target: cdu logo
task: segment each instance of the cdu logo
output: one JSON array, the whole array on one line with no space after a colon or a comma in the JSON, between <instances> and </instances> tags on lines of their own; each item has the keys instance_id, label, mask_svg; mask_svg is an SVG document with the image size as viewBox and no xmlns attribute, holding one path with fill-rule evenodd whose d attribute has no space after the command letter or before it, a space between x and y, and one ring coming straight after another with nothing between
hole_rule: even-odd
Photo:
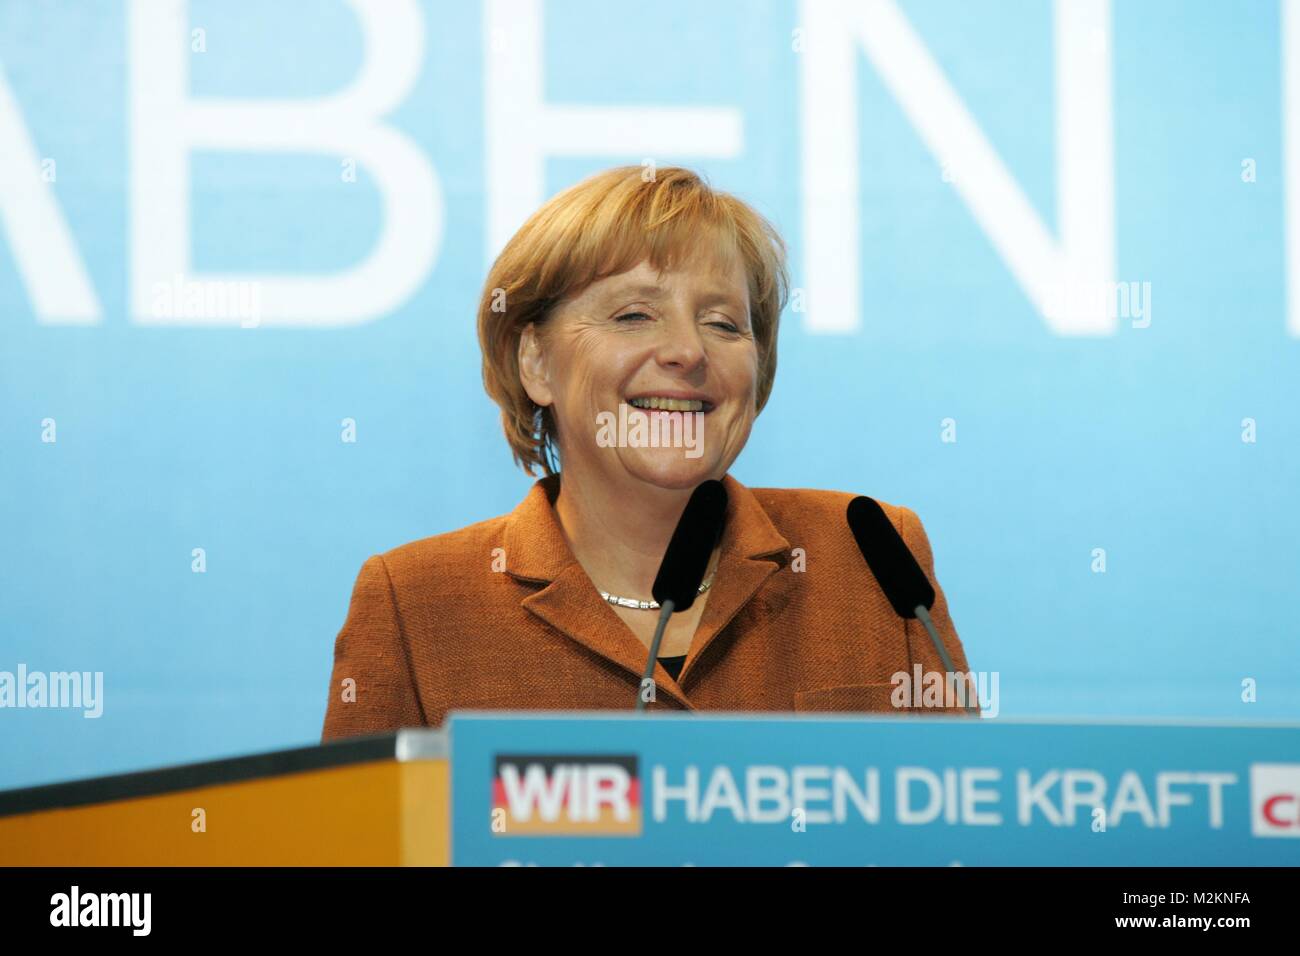
<instances>
[{"instance_id":1,"label":"cdu logo","mask_svg":"<svg viewBox=\"0 0 1300 956\"><path fill-rule=\"evenodd\" d=\"M1287 837L1300 838L1300 764L1252 764L1250 768L1250 784L1252 815L1252 835L1267 837Z\"/></svg>"},{"instance_id":2,"label":"cdu logo","mask_svg":"<svg viewBox=\"0 0 1300 956\"><path fill-rule=\"evenodd\" d=\"M492 818L502 822L493 832L504 836L569 835L640 835L642 827L641 795L638 774L638 758L634 755L496 755L492 785Z\"/></svg>"}]
</instances>

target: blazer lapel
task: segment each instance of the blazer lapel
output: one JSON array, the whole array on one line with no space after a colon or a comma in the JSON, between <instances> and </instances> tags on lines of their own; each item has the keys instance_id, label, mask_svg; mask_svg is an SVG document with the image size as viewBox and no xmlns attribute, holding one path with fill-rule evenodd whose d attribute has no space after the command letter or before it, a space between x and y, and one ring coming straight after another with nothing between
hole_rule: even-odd
<instances>
[{"instance_id":1,"label":"blazer lapel","mask_svg":"<svg viewBox=\"0 0 1300 956\"><path fill-rule=\"evenodd\" d=\"M679 682L685 679L702 653L750 600L767 579L781 567L781 563L772 556L788 552L789 542L777 530L751 491L728 474L722 480L728 496L727 517L723 533L720 560L704 611L679 676Z\"/></svg>"},{"instance_id":2,"label":"blazer lapel","mask_svg":"<svg viewBox=\"0 0 1300 956\"><path fill-rule=\"evenodd\" d=\"M604 600L570 550L551 504L558 489L558 475L538 480L508 520L505 532L506 570L513 578L546 585L520 602L523 607L584 647L640 678L646 662L647 649ZM762 557L788 550L789 543L779 534L751 492L728 475L722 479L728 493L727 521L723 533L721 557L709 598L679 679L685 679L695 660L780 565ZM682 688L656 663L656 692L670 697L689 710L695 710Z\"/></svg>"},{"instance_id":3,"label":"blazer lapel","mask_svg":"<svg viewBox=\"0 0 1300 956\"><path fill-rule=\"evenodd\" d=\"M510 517L505 531L506 571L517 579L545 585L521 601L521 606L574 641L640 679L644 671L648 650L600 596L598 591L572 553L552 507L558 488L557 475L538 480ZM670 697L687 709L695 708L657 663L656 693ZM635 696L626 701L629 710L635 705Z\"/></svg>"},{"instance_id":4,"label":"blazer lapel","mask_svg":"<svg viewBox=\"0 0 1300 956\"><path fill-rule=\"evenodd\" d=\"M644 672L649 651L601 597L582 567L575 562L546 587L522 601L524 607L575 641L633 675L639 680ZM669 696L688 709L694 709L679 688L669 684L666 672L656 663L655 691L658 697ZM628 695L627 707L630 711L635 703L635 696Z\"/></svg>"}]
</instances>

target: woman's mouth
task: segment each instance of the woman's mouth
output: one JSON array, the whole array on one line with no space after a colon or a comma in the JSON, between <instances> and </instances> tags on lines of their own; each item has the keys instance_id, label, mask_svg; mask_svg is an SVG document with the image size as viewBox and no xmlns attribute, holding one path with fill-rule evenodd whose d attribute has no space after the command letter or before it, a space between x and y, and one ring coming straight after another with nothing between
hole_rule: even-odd
<instances>
[{"instance_id":1,"label":"woman's mouth","mask_svg":"<svg viewBox=\"0 0 1300 956\"><path fill-rule=\"evenodd\" d=\"M648 396L628 399L628 404L639 409L679 412L700 412L707 413L712 411L714 407L712 403L699 399L685 399L654 396Z\"/></svg>"}]
</instances>

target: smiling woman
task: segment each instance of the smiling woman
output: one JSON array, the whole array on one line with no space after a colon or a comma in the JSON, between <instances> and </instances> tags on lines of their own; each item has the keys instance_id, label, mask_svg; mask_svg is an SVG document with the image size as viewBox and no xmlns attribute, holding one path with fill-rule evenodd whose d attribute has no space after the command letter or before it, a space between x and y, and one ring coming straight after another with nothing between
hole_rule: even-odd
<instances>
[{"instance_id":1,"label":"smiling woman","mask_svg":"<svg viewBox=\"0 0 1300 956\"><path fill-rule=\"evenodd\" d=\"M590 178L553 198L529 219L502 252L488 276L478 315L486 391L501 407L506 433L517 461L530 471L538 465L550 473L558 472L556 411L522 383L520 346L531 347L539 327L565 326L551 319L569 317L568 333L617 329L643 342L684 308L692 325L710 332L709 342L726 345L725 353L754 362L751 420L767 402L775 375L778 322L788 294L784 243L774 228L745 203L709 188L690 170L619 167ZM591 345L593 335L583 335L583 344Z\"/></svg>"},{"instance_id":2,"label":"smiling woman","mask_svg":"<svg viewBox=\"0 0 1300 956\"><path fill-rule=\"evenodd\" d=\"M513 236L489 273L477 312L485 388L498 406L515 461L529 473L545 472L513 513L373 556L361 569L346 622L338 636L323 738L440 723L451 709L631 709L657 618L649 595L672 532L694 489L709 479L721 480L728 494L726 522L697 600L668 623L655 673L655 707L679 710L894 710L896 676L942 669L938 655L915 623L899 618L868 571L844 519L850 492L746 488L729 474L773 388L779 318L789 295L784 243L771 224L741 200L713 189L689 169L617 167L586 180L551 199ZM930 579L937 597L929 613L958 671L968 667L934 571L928 540L917 517L905 507L883 506Z\"/></svg>"}]
</instances>

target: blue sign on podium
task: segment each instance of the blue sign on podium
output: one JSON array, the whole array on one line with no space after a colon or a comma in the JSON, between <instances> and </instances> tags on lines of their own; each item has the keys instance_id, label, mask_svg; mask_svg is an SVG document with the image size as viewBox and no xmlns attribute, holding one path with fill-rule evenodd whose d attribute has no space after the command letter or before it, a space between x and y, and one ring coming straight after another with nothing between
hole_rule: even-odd
<instances>
[{"instance_id":1,"label":"blue sign on podium","mask_svg":"<svg viewBox=\"0 0 1300 956\"><path fill-rule=\"evenodd\" d=\"M940 717L556 714L457 713L451 716L452 858L455 865L1300 865L1300 725L988 720Z\"/></svg>"}]
</instances>

